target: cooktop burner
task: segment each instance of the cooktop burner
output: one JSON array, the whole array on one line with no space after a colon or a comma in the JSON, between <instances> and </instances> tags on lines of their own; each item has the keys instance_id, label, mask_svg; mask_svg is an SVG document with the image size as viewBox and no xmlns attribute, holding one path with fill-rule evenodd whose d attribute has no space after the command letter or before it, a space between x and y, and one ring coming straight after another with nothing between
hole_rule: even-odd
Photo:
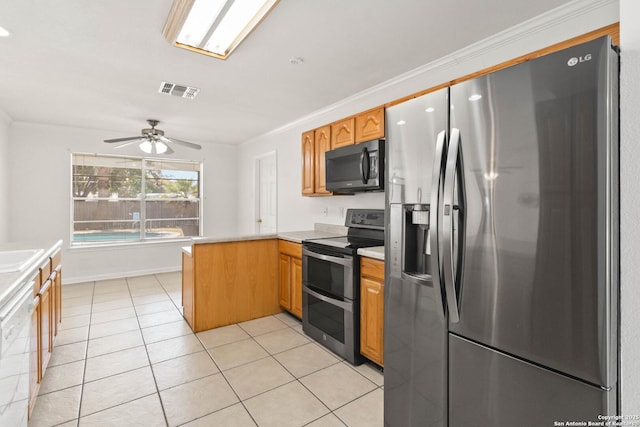
<instances>
[{"instance_id":1,"label":"cooktop burner","mask_svg":"<svg viewBox=\"0 0 640 427\"><path fill-rule=\"evenodd\" d=\"M348 209L344 225L348 227L348 232L347 236L342 236L323 238L304 240L302 244L307 244L324 246L355 251L360 248L380 246L384 245L384 210L378 209Z\"/></svg>"},{"instance_id":2,"label":"cooktop burner","mask_svg":"<svg viewBox=\"0 0 640 427\"><path fill-rule=\"evenodd\" d=\"M306 240L305 242L310 242L316 244L324 245L341 248L351 248L356 249L370 247L380 246L384 245L384 240L363 238L351 236L341 236L339 237L334 237L322 238Z\"/></svg>"}]
</instances>

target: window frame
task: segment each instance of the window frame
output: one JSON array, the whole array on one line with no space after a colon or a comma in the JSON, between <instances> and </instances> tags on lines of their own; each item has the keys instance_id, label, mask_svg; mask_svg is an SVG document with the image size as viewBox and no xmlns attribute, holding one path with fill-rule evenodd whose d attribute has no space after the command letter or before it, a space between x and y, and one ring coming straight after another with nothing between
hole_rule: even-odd
<instances>
[{"instance_id":1,"label":"window frame","mask_svg":"<svg viewBox=\"0 0 640 427\"><path fill-rule=\"evenodd\" d=\"M84 152L71 152L70 157L69 179L70 209L69 245L70 249L105 247L146 245L188 241L194 238L203 236L203 205L204 165L202 161L181 159L171 159L159 157L122 155ZM145 237L144 227L140 226L140 236L136 239L105 240L95 241L74 241L75 224L82 221L75 221L75 202L86 198L74 197L74 156L83 156L124 159L140 162L140 198L117 198L123 201L138 201L140 205L140 223L143 224L149 221L156 221L164 219L147 219L146 208L146 203L152 201L162 201L163 198L150 199L146 197L147 192L146 179L147 170L154 169L146 166L148 162L184 163L196 165L199 169L198 180L198 235L162 238L154 237ZM166 200L179 201L191 200L186 198L174 198ZM116 222L121 220L105 220L102 222Z\"/></svg>"}]
</instances>

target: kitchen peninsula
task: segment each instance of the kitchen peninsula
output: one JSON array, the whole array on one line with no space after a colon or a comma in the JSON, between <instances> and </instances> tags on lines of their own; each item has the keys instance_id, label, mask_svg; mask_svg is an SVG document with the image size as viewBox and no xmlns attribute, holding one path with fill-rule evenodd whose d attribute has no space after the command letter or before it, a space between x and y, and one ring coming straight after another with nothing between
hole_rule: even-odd
<instances>
[{"instance_id":1,"label":"kitchen peninsula","mask_svg":"<svg viewBox=\"0 0 640 427\"><path fill-rule=\"evenodd\" d=\"M224 238L193 238L191 246L182 248L182 290L183 314L193 331L197 332L275 314L282 311L279 301L279 240L286 240L299 245L303 239L327 237L346 234L344 227L320 224L316 224L316 230Z\"/></svg>"}]
</instances>

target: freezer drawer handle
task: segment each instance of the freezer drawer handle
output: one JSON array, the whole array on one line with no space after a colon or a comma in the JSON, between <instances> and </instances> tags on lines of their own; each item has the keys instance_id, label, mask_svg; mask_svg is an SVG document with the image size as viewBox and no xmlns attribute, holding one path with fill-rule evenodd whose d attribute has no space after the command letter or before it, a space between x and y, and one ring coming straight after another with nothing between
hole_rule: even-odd
<instances>
[{"instance_id":1,"label":"freezer drawer handle","mask_svg":"<svg viewBox=\"0 0 640 427\"><path fill-rule=\"evenodd\" d=\"M415 274L403 272L401 274L402 278L416 284L429 287L433 287L432 276L427 274Z\"/></svg>"}]
</instances>

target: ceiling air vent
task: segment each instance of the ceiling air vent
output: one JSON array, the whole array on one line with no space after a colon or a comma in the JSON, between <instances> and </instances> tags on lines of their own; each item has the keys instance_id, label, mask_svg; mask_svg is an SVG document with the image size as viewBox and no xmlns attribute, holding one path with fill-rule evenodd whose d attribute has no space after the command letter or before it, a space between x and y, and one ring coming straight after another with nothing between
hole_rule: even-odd
<instances>
[{"instance_id":1,"label":"ceiling air vent","mask_svg":"<svg viewBox=\"0 0 640 427\"><path fill-rule=\"evenodd\" d=\"M193 99L196 97L200 90L199 88L191 87L172 83L166 82L162 82L160 87L159 92L164 94L176 96L189 99Z\"/></svg>"}]
</instances>

